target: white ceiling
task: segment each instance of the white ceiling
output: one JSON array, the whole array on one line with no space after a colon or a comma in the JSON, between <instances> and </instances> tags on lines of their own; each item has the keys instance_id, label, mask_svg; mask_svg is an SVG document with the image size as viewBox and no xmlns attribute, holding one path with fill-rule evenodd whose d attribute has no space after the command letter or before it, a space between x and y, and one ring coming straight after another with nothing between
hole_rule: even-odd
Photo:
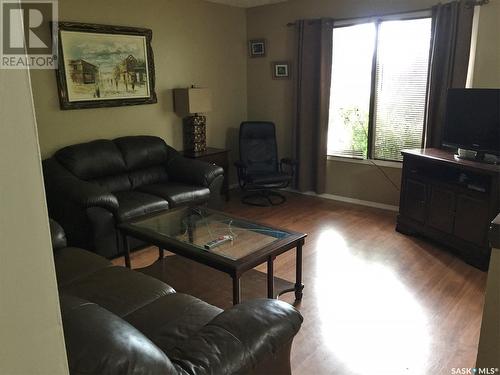
<instances>
[{"instance_id":1,"label":"white ceiling","mask_svg":"<svg viewBox=\"0 0 500 375\"><path fill-rule=\"evenodd\" d=\"M289 0L206 0L208 1L216 3L224 4L237 7L248 8L265 5L283 2L287 1Z\"/></svg>"}]
</instances>

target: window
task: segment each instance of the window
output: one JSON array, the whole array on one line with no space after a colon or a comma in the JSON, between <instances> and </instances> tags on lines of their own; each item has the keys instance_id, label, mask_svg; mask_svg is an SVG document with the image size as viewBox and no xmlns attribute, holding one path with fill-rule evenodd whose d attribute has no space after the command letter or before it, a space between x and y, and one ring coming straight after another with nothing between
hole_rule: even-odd
<instances>
[{"instance_id":1,"label":"window","mask_svg":"<svg viewBox=\"0 0 500 375\"><path fill-rule=\"evenodd\" d=\"M397 161L402 159L400 153L401 149L421 147L422 143L428 75L429 55L431 36L431 17L403 20L381 20L348 26L334 27L333 35L332 83L331 87L328 141L328 154L345 157Z\"/></svg>"},{"instance_id":2,"label":"window","mask_svg":"<svg viewBox=\"0 0 500 375\"><path fill-rule=\"evenodd\" d=\"M333 32L332 80L330 100L330 110L328 140L328 154L341 156L367 158L367 148L369 113L370 103L372 64L375 42L376 30L374 22L347 27L335 28Z\"/></svg>"}]
</instances>

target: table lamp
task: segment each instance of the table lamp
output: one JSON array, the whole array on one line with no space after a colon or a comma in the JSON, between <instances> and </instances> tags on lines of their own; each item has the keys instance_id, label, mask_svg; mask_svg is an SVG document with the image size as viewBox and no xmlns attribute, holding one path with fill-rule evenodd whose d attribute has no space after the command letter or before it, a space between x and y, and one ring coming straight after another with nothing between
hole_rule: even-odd
<instances>
[{"instance_id":1,"label":"table lamp","mask_svg":"<svg viewBox=\"0 0 500 375\"><path fill-rule=\"evenodd\" d=\"M206 117L199 114L211 112L211 91L206 88L197 88L193 86L190 88L174 89L174 104L175 112L183 118L184 150L192 153L202 152L206 150Z\"/></svg>"}]
</instances>

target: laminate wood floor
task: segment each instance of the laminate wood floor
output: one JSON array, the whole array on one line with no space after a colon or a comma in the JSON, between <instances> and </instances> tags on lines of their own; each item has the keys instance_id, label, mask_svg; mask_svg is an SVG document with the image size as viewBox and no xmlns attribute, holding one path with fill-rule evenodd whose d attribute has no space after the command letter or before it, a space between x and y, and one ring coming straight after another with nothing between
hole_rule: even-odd
<instances>
[{"instance_id":1,"label":"laminate wood floor","mask_svg":"<svg viewBox=\"0 0 500 375\"><path fill-rule=\"evenodd\" d=\"M294 342L292 353L293 374L337 374L341 375L362 374L420 374L452 374L452 368L474 367L476 358L487 274L468 265L440 246L425 240L400 234L394 230L396 213L296 194L287 193L288 201L280 206L268 208L254 207L241 204L237 195L233 195L225 210L236 215L297 231L308 233L303 255L304 298L296 306L304 316L304 323ZM276 259L275 275L293 282L295 266L294 252L289 252ZM150 248L132 254L133 268L146 266L157 260L157 249ZM283 296L283 300L293 303L293 293ZM119 258L114 262L121 265L124 260ZM265 271L264 265L257 270Z\"/></svg>"}]
</instances>

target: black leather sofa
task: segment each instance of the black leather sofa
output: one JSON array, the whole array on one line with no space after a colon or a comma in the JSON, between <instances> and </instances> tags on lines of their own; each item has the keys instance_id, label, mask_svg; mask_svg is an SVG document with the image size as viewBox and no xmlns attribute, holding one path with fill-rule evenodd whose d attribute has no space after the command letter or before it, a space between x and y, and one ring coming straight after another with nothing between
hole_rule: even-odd
<instances>
[{"instance_id":1,"label":"black leather sofa","mask_svg":"<svg viewBox=\"0 0 500 375\"><path fill-rule=\"evenodd\" d=\"M116 257L122 253L121 240L116 231L116 224L143 215L157 212L181 205L196 204L209 204L214 207L221 203L220 191L223 180L223 168L200 161L185 158L159 138L151 136L131 136L108 140L100 140L68 146L57 151L54 156L43 161L45 185L49 214L65 228L69 244L87 249L109 258ZM132 248L140 246L140 242L131 243Z\"/></svg>"},{"instance_id":2,"label":"black leather sofa","mask_svg":"<svg viewBox=\"0 0 500 375\"><path fill-rule=\"evenodd\" d=\"M64 232L58 224L51 220L51 229L56 273L59 290L63 326L69 366L71 374L276 374L290 374L290 351L292 342L302 323L302 317L291 305L275 300L253 300L224 311L189 295L177 293L167 284L139 272L113 265L105 258L79 248L67 247Z\"/></svg>"}]
</instances>

